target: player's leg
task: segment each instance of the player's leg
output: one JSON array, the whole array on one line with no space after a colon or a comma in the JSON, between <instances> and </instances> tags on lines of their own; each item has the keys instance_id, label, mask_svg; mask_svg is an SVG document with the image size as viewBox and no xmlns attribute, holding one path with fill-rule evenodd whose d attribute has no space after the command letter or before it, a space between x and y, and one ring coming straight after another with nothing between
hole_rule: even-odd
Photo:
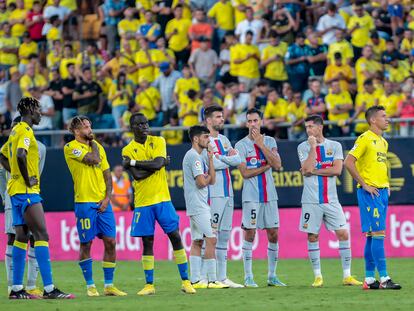
<instances>
[{"instance_id":1,"label":"player's leg","mask_svg":"<svg viewBox=\"0 0 414 311\"><path fill-rule=\"evenodd\" d=\"M319 239L319 233L322 221L323 221L323 212L321 208L320 204L302 204L301 218L299 230L303 232L307 233L308 243L307 241L308 254L312 267L314 274L315 279L312 285L314 287L321 287L323 284L323 280L321 270L320 256Z\"/></svg>"},{"instance_id":2,"label":"player's leg","mask_svg":"<svg viewBox=\"0 0 414 311\"><path fill-rule=\"evenodd\" d=\"M243 202L242 207L242 214L243 212L242 221L242 226L244 230L244 236L242 248L243 260L245 277L244 280L244 285L247 287L258 287L253 278L252 263L252 250L256 232L257 213L259 212L259 203L249 202Z\"/></svg>"},{"instance_id":3,"label":"player's leg","mask_svg":"<svg viewBox=\"0 0 414 311\"><path fill-rule=\"evenodd\" d=\"M277 201L271 201L266 203L262 203L259 215L258 214L257 227L260 229L265 229L267 233L268 245L268 278L267 282L269 286L287 286L279 280L276 274L278 259L279 248L278 241L279 215Z\"/></svg>"},{"instance_id":4,"label":"player's leg","mask_svg":"<svg viewBox=\"0 0 414 311\"><path fill-rule=\"evenodd\" d=\"M5 255L5 262L6 274L8 285L8 292L10 293L12 285L13 285L13 262L12 257L13 245L15 238L15 234L9 233L7 235L7 243Z\"/></svg>"},{"instance_id":5,"label":"player's leg","mask_svg":"<svg viewBox=\"0 0 414 311\"><path fill-rule=\"evenodd\" d=\"M47 232L44 214L40 196L33 196L30 200L33 204L27 207L24 213L25 220L29 229L32 233L35 241L35 254L39 267L40 273L42 277L44 288L44 298L51 299L71 299L75 297L71 294L67 294L62 292L55 287L53 283L49 247L48 241L50 240Z\"/></svg>"},{"instance_id":6,"label":"player's leg","mask_svg":"<svg viewBox=\"0 0 414 311\"><path fill-rule=\"evenodd\" d=\"M190 250L190 275L191 283L193 284L194 288L199 288L198 283L200 282L201 264L202 260L201 255L201 248L203 243L202 236L197 236L196 230L192 227L191 232L192 238L192 242ZM206 288L207 286L203 287Z\"/></svg>"},{"instance_id":7,"label":"player's leg","mask_svg":"<svg viewBox=\"0 0 414 311\"><path fill-rule=\"evenodd\" d=\"M43 295L43 292L39 289L36 286L37 279L39 271L39 268L35 254L34 243L35 243L34 238L30 233L30 238L29 240L30 242L28 254L28 263L27 280L27 284L26 289L29 294L34 295L40 297Z\"/></svg>"},{"instance_id":8,"label":"player's leg","mask_svg":"<svg viewBox=\"0 0 414 311\"><path fill-rule=\"evenodd\" d=\"M96 222L97 230L97 236L102 237L104 245L104 253L102 265L104 274L104 294L108 296L126 296L127 294L114 286L113 282L116 265L116 224L114 215L111 204L109 204L104 212L97 212Z\"/></svg>"}]
</instances>

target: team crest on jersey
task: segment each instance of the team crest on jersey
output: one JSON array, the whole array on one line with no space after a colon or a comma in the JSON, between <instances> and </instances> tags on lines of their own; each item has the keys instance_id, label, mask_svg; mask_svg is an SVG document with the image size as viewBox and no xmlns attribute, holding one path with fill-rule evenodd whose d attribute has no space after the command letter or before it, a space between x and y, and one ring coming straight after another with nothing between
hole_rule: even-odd
<instances>
[{"instance_id":1,"label":"team crest on jersey","mask_svg":"<svg viewBox=\"0 0 414 311\"><path fill-rule=\"evenodd\" d=\"M30 145L30 139L28 138L24 138L24 145L27 147L31 146Z\"/></svg>"},{"instance_id":2,"label":"team crest on jersey","mask_svg":"<svg viewBox=\"0 0 414 311\"><path fill-rule=\"evenodd\" d=\"M73 151L72 152L75 157L80 157L82 155L82 151L78 149L73 149Z\"/></svg>"},{"instance_id":3,"label":"team crest on jersey","mask_svg":"<svg viewBox=\"0 0 414 311\"><path fill-rule=\"evenodd\" d=\"M258 158L251 158L250 160L250 164L253 165L257 165L258 160L256 159Z\"/></svg>"},{"instance_id":4,"label":"team crest on jersey","mask_svg":"<svg viewBox=\"0 0 414 311\"><path fill-rule=\"evenodd\" d=\"M256 219L251 219L251 225L256 225Z\"/></svg>"},{"instance_id":5,"label":"team crest on jersey","mask_svg":"<svg viewBox=\"0 0 414 311\"><path fill-rule=\"evenodd\" d=\"M303 225L303 229L307 229L308 228L308 224L306 223L304 224Z\"/></svg>"},{"instance_id":6,"label":"team crest on jersey","mask_svg":"<svg viewBox=\"0 0 414 311\"><path fill-rule=\"evenodd\" d=\"M333 150L332 149L328 149L326 153L328 157L329 156L332 156L333 154Z\"/></svg>"}]
</instances>

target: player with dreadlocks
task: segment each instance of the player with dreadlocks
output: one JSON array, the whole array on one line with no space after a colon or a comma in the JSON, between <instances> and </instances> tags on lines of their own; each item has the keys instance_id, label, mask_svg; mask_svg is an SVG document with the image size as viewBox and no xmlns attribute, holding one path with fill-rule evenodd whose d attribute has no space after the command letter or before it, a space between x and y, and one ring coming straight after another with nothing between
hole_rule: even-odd
<instances>
[{"instance_id":1,"label":"player with dreadlocks","mask_svg":"<svg viewBox=\"0 0 414 311\"><path fill-rule=\"evenodd\" d=\"M35 256L38 263L44 286L43 299L70 299L75 297L71 294L66 294L55 287L53 283L48 241L49 237L47 232L40 191L39 156L38 145L31 126L39 124L41 117L39 101L30 97L24 97L19 102L17 108L21 116L21 122L14 126L8 140L1 150L0 161L4 168L10 172L11 177L8 182L7 189L12 204L13 224L16 234L12 252L13 270L13 286L9 295L9 299L34 299L38 298L27 293L23 286L23 280L26 258L27 246L30 230L35 240Z\"/></svg>"},{"instance_id":2,"label":"player with dreadlocks","mask_svg":"<svg viewBox=\"0 0 414 311\"><path fill-rule=\"evenodd\" d=\"M91 297L99 295L92 276L92 259L90 253L92 242L96 236L102 239L104 244L104 252L102 265L104 274L104 294L108 296L123 296L128 295L116 288L113 284L116 254L116 228L114 215L110 202L112 190L112 177L104 148L94 139L90 120L84 116L76 116L70 121L69 128L75 139L66 144L64 148L65 159L72 176L74 184L75 204L75 212L80 245L79 265L83 273L87 287L87 295Z\"/></svg>"}]
</instances>

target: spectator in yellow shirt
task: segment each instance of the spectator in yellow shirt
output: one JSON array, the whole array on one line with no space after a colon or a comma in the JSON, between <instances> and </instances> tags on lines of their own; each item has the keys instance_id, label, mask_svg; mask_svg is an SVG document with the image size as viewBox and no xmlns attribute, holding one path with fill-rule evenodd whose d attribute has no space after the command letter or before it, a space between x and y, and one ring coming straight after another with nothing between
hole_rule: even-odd
<instances>
[{"instance_id":1,"label":"spectator in yellow shirt","mask_svg":"<svg viewBox=\"0 0 414 311\"><path fill-rule=\"evenodd\" d=\"M181 5L177 5L174 11L174 18L168 22L166 27L165 34L169 44L169 48L174 52L177 63L180 69L184 63L185 65L189 59L190 53L190 45L188 32L191 25L191 20L185 19L183 17L183 9Z\"/></svg>"},{"instance_id":2,"label":"spectator in yellow shirt","mask_svg":"<svg viewBox=\"0 0 414 311\"><path fill-rule=\"evenodd\" d=\"M81 74L82 73L81 68L86 67L90 67L94 79L96 78L96 74L98 69L103 63L102 57L99 55L98 50L96 43L97 42L91 41L90 40L87 44L86 50L85 50L77 55L76 62L76 66L77 74Z\"/></svg>"},{"instance_id":3,"label":"spectator in yellow shirt","mask_svg":"<svg viewBox=\"0 0 414 311\"><path fill-rule=\"evenodd\" d=\"M203 103L199 97L197 91L191 89L187 92L187 96L181 101L178 115L181 120L181 124L188 127L196 125L199 123L199 113Z\"/></svg>"},{"instance_id":4,"label":"spectator in yellow shirt","mask_svg":"<svg viewBox=\"0 0 414 311\"><path fill-rule=\"evenodd\" d=\"M364 83L366 79L373 79L378 73L382 71L382 67L380 63L376 62L373 58L373 51L372 47L368 45L363 48L362 53L362 57L359 58L355 65L356 77L357 78L358 92L362 92L364 88Z\"/></svg>"},{"instance_id":5,"label":"spectator in yellow shirt","mask_svg":"<svg viewBox=\"0 0 414 311\"><path fill-rule=\"evenodd\" d=\"M286 122L288 115L288 103L283 99L279 97L279 95L275 89L271 88L268 94L268 100L264 112L264 125L270 130L275 130L278 123Z\"/></svg>"},{"instance_id":6,"label":"spectator in yellow shirt","mask_svg":"<svg viewBox=\"0 0 414 311\"><path fill-rule=\"evenodd\" d=\"M132 88L127 84L126 77L125 73L121 72L118 76L117 80L113 82L110 88L108 96L108 100L111 101L112 107L112 113L115 123L116 128L121 128L121 120L122 116L127 109L133 95Z\"/></svg>"},{"instance_id":7,"label":"spectator in yellow shirt","mask_svg":"<svg viewBox=\"0 0 414 311\"><path fill-rule=\"evenodd\" d=\"M71 44L65 44L64 47L63 53L63 57L60 62L59 67L60 74L62 78L62 79L66 79L69 77L69 73L67 67L69 63L75 64L76 62L76 58L74 57L73 48Z\"/></svg>"},{"instance_id":8,"label":"spectator in yellow shirt","mask_svg":"<svg viewBox=\"0 0 414 311\"><path fill-rule=\"evenodd\" d=\"M288 47L285 42L281 42L280 38L275 31L270 31L270 44L262 51L261 60L261 65L265 70L264 76L268 82L270 87L275 88L280 94L282 89L283 83L287 81L288 79L286 68L284 61L285 55L287 51Z\"/></svg>"},{"instance_id":9,"label":"spectator in yellow shirt","mask_svg":"<svg viewBox=\"0 0 414 311\"><path fill-rule=\"evenodd\" d=\"M305 119L307 115L306 112L306 107L307 107L306 103L302 100L302 96L301 92L295 92L293 95L293 100L288 106L288 113L287 120L292 123L292 124L288 131L288 136L290 140L301 140L306 137L305 132L303 125Z\"/></svg>"},{"instance_id":10,"label":"spectator in yellow shirt","mask_svg":"<svg viewBox=\"0 0 414 311\"><path fill-rule=\"evenodd\" d=\"M373 57L375 61L381 61L381 57L383 53L386 49L386 43L385 39L381 38L378 33L379 32L373 32L369 41L368 40L368 45L371 45L373 49L374 57Z\"/></svg>"},{"instance_id":11,"label":"spectator in yellow shirt","mask_svg":"<svg viewBox=\"0 0 414 311\"><path fill-rule=\"evenodd\" d=\"M12 26L11 33L12 31L12 36L21 38L26 30L25 22L28 11L25 7L24 2L23 0L16 0L16 7L11 13L9 17L9 21Z\"/></svg>"},{"instance_id":12,"label":"spectator in yellow shirt","mask_svg":"<svg viewBox=\"0 0 414 311\"><path fill-rule=\"evenodd\" d=\"M165 138L167 145L178 145L182 144L183 140L183 131L181 130L169 130L169 128L174 127L179 125L179 120L178 115L177 113L170 115L169 123L164 126L165 130L164 129L161 133L161 137L162 136Z\"/></svg>"},{"instance_id":13,"label":"spectator in yellow shirt","mask_svg":"<svg viewBox=\"0 0 414 311\"><path fill-rule=\"evenodd\" d=\"M258 83L260 76L259 68L260 56L260 52L257 46L252 44L253 35L253 31L247 31L245 37L245 44L238 45L235 55L231 55L234 57L233 62L238 65L238 75L239 83L244 84L246 92L252 90L254 86Z\"/></svg>"},{"instance_id":14,"label":"spectator in yellow shirt","mask_svg":"<svg viewBox=\"0 0 414 311\"><path fill-rule=\"evenodd\" d=\"M362 4L358 3L354 5L353 10L355 14L350 19L348 23L348 30L351 37L351 43L353 47L354 51L354 62L360 57L362 52L362 48L366 45L369 40L370 36L370 31L374 30L375 26L373 18L366 12Z\"/></svg>"},{"instance_id":15,"label":"spectator in yellow shirt","mask_svg":"<svg viewBox=\"0 0 414 311\"><path fill-rule=\"evenodd\" d=\"M155 80L155 64L152 59L152 50L149 49L149 43L147 38L143 37L139 40L141 48L135 55L135 59L136 69L138 69L138 83L143 80L145 80L151 83Z\"/></svg>"},{"instance_id":16,"label":"spectator in yellow shirt","mask_svg":"<svg viewBox=\"0 0 414 311\"><path fill-rule=\"evenodd\" d=\"M29 55L34 54L38 55L38 46L31 38L29 33L25 32L23 35L23 43L20 45L18 53L19 57L20 64L19 69L20 72L25 72L25 67L29 62Z\"/></svg>"},{"instance_id":17,"label":"spectator in yellow shirt","mask_svg":"<svg viewBox=\"0 0 414 311\"><path fill-rule=\"evenodd\" d=\"M333 43L329 45L328 52L328 63L334 63L335 61L334 56L337 52L341 53L343 62L349 64L349 65L353 62L354 54L353 49L350 43L346 40L345 39L344 35L344 31L340 29L338 29L335 33L336 42Z\"/></svg>"},{"instance_id":18,"label":"spectator in yellow shirt","mask_svg":"<svg viewBox=\"0 0 414 311\"><path fill-rule=\"evenodd\" d=\"M348 64L343 62L341 53L337 52L334 54L335 62L328 65L325 72L324 78L325 84L330 85L334 81L340 81L341 90L347 91L349 84L353 78L353 73L352 69Z\"/></svg>"},{"instance_id":19,"label":"spectator in yellow shirt","mask_svg":"<svg viewBox=\"0 0 414 311\"><path fill-rule=\"evenodd\" d=\"M409 29L406 29L404 32L404 37L402 41L401 40L400 52L405 55L407 56L411 56L411 50L414 49L414 45L413 30Z\"/></svg>"},{"instance_id":20,"label":"spectator in yellow shirt","mask_svg":"<svg viewBox=\"0 0 414 311\"><path fill-rule=\"evenodd\" d=\"M17 56L20 43L18 38L11 35L11 28L8 22L4 23L2 29L4 34L0 36L0 66L7 69L18 64L18 60Z\"/></svg>"},{"instance_id":21,"label":"spectator in yellow shirt","mask_svg":"<svg viewBox=\"0 0 414 311\"><path fill-rule=\"evenodd\" d=\"M156 49L152 49L152 59L153 61L156 65L154 74L156 79L161 73L159 67L161 63L165 63L166 62L170 64L174 67L176 62L174 52L170 49L166 48L166 42L164 37L161 37L157 39L156 44Z\"/></svg>"},{"instance_id":22,"label":"spectator in yellow shirt","mask_svg":"<svg viewBox=\"0 0 414 311\"><path fill-rule=\"evenodd\" d=\"M20 87L24 96L31 96L29 89L33 88L37 88L41 92L47 88L47 82L45 78L41 75L40 74L36 74L35 66L33 63L29 63L26 67L26 74L24 74L21 78L20 83Z\"/></svg>"},{"instance_id":23,"label":"spectator in yellow shirt","mask_svg":"<svg viewBox=\"0 0 414 311\"><path fill-rule=\"evenodd\" d=\"M220 45L224 38L227 31L233 31L235 28L234 13L234 9L230 1L226 0L221 0L216 2L212 8L208 12L208 17L214 20L214 24L216 36L217 40L213 44L214 49L217 53L220 49Z\"/></svg>"},{"instance_id":24,"label":"spectator in yellow shirt","mask_svg":"<svg viewBox=\"0 0 414 311\"><path fill-rule=\"evenodd\" d=\"M402 98L401 94L396 92L395 89L394 83L391 82L387 80L385 81L384 82L384 91L383 95L379 98L379 105L384 106L386 110L387 116L387 117L391 118L399 116L398 115L398 104L402 99Z\"/></svg>"},{"instance_id":25,"label":"spectator in yellow shirt","mask_svg":"<svg viewBox=\"0 0 414 311\"><path fill-rule=\"evenodd\" d=\"M187 96L187 92L190 90L194 90L198 92L200 91L200 84L198 78L192 76L191 71L189 65L184 65L184 66L182 70L183 77L178 79L175 85L174 92L175 101L176 101L178 106L179 106L182 100Z\"/></svg>"},{"instance_id":26,"label":"spectator in yellow shirt","mask_svg":"<svg viewBox=\"0 0 414 311\"><path fill-rule=\"evenodd\" d=\"M134 52L138 50L137 40L135 39L137 31L139 27L140 23L138 19L134 18L135 10L136 9L130 8L129 8L124 11L124 14L125 18L121 20L118 24L118 33L121 39L121 53L123 50L123 42L128 41L131 47L131 48Z\"/></svg>"},{"instance_id":27,"label":"spectator in yellow shirt","mask_svg":"<svg viewBox=\"0 0 414 311\"><path fill-rule=\"evenodd\" d=\"M339 81L335 81L331 83L331 91L325 98L326 105L329 113L327 118L331 121L335 121L339 124L330 126L330 133L332 137L339 137L343 135L347 135L350 131L350 127L345 125L350 116L349 113L353 107L353 103L350 95L348 91L343 91L340 89L340 85Z\"/></svg>"},{"instance_id":28,"label":"spectator in yellow shirt","mask_svg":"<svg viewBox=\"0 0 414 311\"><path fill-rule=\"evenodd\" d=\"M162 125L162 120L158 119L160 109L161 99L159 91L155 87L151 86L147 80L143 79L140 83L136 93L135 102L138 107L138 111L144 114L149 121L149 125L153 127Z\"/></svg>"},{"instance_id":29,"label":"spectator in yellow shirt","mask_svg":"<svg viewBox=\"0 0 414 311\"><path fill-rule=\"evenodd\" d=\"M61 59L62 59L62 45L60 40L57 40L53 41L53 47L48 54L46 59L46 63L48 68L51 68L56 66L59 67Z\"/></svg>"},{"instance_id":30,"label":"spectator in yellow shirt","mask_svg":"<svg viewBox=\"0 0 414 311\"><path fill-rule=\"evenodd\" d=\"M246 14L245 13L247 6L251 5L250 4L249 0L232 0L231 2L234 9L234 13L235 25L236 25L242 21L246 18Z\"/></svg>"},{"instance_id":31,"label":"spectator in yellow shirt","mask_svg":"<svg viewBox=\"0 0 414 311\"><path fill-rule=\"evenodd\" d=\"M375 90L373 80L368 78L364 83L364 91L358 93L355 102L355 110L353 116L349 119L348 123L352 123L355 119L360 120L365 120L365 111L371 107L378 105L379 99L381 95L382 91L379 89ZM370 128L366 122L362 123L356 123L354 131L357 136L358 136Z\"/></svg>"}]
</instances>

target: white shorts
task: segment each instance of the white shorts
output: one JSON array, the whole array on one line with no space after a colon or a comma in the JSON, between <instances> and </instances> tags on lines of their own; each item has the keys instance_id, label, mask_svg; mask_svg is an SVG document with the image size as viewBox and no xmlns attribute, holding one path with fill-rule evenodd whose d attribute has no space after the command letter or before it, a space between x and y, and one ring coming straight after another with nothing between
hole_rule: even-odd
<instances>
[{"instance_id":1,"label":"white shorts","mask_svg":"<svg viewBox=\"0 0 414 311\"><path fill-rule=\"evenodd\" d=\"M317 234L320 232L322 221L328 230L335 230L346 229L346 219L342 207L339 203L313 204L302 204L302 208L301 219L299 229L300 231L310 233Z\"/></svg>"},{"instance_id":2,"label":"white shorts","mask_svg":"<svg viewBox=\"0 0 414 311\"><path fill-rule=\"evenodd\" d=\"M231 231L232 227L232 221L234 208L233 197L214 197L210 198L211 216L213 229L220 231Z\"/></svg>"},{"instance_id":3,"label":"white shorts","mask_svg":"<svg viewBox=\"0 0 414 311\"><path fill-rule=\"evenodd\" d=\"M246 229L262 229L279 228L279 217L277 200L276 200L265 203L251 202L242 202L242 227Z\"/></svg>"},{"instance_id":4,"label":"white shorts","mask_svg":"<svg viewBox=\"0 0 414 311\"><path fill-rule=\"evenodd\" d=\"M209 213L204 213L202 214L194 215L190 216L190 220L191 238L194 241L198 240L202 240L205 238L203 237L211 238L216 237L215 232L212 227L211 220L211 214Z\"/></svg>"},{"instance_id":5,"label":"white shorts","mask_svg":"<svg viewBox=\"0 0 414 311\"><path fill-rule=\"evenodd\" d=\"M10 209L5 209L4 213L5 225L5 233L8 234L15 234L15 230L13 226L12 210Z\"/></svg>"}]
</instances>

